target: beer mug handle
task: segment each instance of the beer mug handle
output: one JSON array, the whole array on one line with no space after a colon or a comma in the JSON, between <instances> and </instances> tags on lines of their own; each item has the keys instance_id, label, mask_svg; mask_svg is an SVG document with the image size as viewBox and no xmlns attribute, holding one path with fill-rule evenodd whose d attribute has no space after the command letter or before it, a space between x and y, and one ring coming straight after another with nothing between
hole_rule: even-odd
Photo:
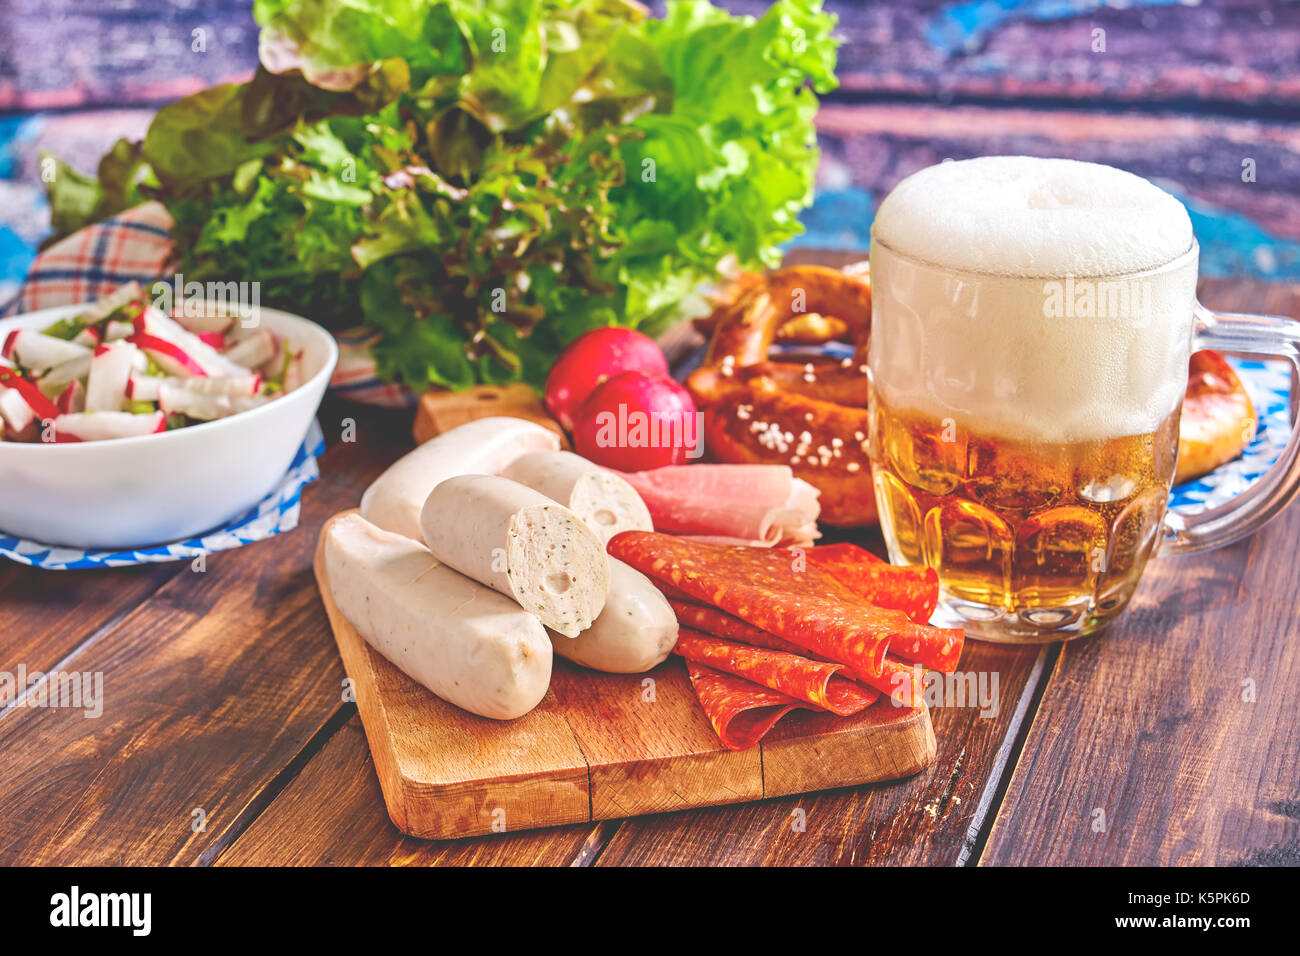
<instances>
[{"instance_id":1,"label":"beer mug handle","mask_svg":"<svg viewBox=\"0 0 1300 956\"><path fill-rule=\"evenodd\" d=\"M1192 515L1169 511L1166 516L1160 555L1183 554L1207 550L1231 544L1255 532L1283 509L1300 491L1300 322L1281 317L1213 312L1198 303L1195 312L1197 324L1193 350L1212 349L1231 353L1286 358L1293 364L1290 403L1291 433L1279 460L1246 491L1223 504Z\"/></svg>"}]
</instances>

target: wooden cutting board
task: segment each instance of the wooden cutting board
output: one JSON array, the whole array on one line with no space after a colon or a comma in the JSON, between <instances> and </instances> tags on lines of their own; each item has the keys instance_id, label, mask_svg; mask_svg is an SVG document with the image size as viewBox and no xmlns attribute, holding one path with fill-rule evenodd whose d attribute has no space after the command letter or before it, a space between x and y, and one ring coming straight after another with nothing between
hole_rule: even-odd
<instances>
[{"instance_id":1,"label":"wooden cutting board","mask_svg":"<svg viewBox=\"0 0 1300 956\"><path fill-rule=\"evenodd\" d=\"M401 831L419 838L448 839L739 802L901 778L917 773L934 761L936 742L927 709L900 709L883 699L851 719L797 710L786 717L753 749L734 753L723 748L698 704L681 659L673 657L648 674L623 676L588 671L556 656L550 690L537 709L514 721L496 721L471 715L435 697L370 648L336 608L325 577L322 548L318 545L314 572L356 700L391 819ZM452 396L426 396L417 415L416 433L428 437L482 414L546 415L539 403L522 393L503 396L494 388L483 399L470 392Z\"/></svg>"}]
</instances>

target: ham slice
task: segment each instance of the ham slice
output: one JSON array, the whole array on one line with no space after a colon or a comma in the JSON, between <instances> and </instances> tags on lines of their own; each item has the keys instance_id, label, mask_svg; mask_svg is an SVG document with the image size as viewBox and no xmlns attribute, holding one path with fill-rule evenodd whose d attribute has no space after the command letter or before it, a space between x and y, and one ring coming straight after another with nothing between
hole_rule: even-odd
<instances>
[{"instance_id":1,"label":"ham slice","mask_svg":"<svg viewBox=\"0 0 1300 956\"><path fill-rule=\"evenodd\" d=\"M817 488L795 477L791 468L784 465L744 464L694 464L670 466L634 473L617 473L636 489L650 511L655 529L715 544L743 544L762 547L807 545L820 536L816 524L820 511Z\"/></svg>"}]
</instances>

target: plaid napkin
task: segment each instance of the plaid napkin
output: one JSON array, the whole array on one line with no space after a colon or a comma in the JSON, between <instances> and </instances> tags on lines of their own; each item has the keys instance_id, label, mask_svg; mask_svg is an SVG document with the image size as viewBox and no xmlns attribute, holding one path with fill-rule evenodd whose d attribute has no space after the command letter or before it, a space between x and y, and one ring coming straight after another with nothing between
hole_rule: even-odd
<instances>
[{"instance_id":1,"label":"plaid napkin","mask_svg":"<svg viewBox=\"0 0 1300 956\"><path fill-rule=\"evenodd\" d=\"M170 233L172 221L161 203L148 202L78 231L38 254L17 296L0 309L0 317L95 300L134 280L146 287L166 276L173 249ZM373 330L359 327L338 333L339 360L330 384L331 391L354 402L400 409L414 405L417 397L407 388L378 380L371 348L378 336Z\"/></svg>"}]
</instances>

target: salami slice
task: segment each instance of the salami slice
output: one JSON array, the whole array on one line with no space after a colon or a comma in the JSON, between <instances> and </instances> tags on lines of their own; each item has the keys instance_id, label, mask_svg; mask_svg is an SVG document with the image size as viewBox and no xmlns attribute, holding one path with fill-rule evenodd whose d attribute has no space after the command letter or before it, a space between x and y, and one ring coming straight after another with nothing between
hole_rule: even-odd
<instances>
[{"instance_id":1,"label":"salami slice","mask_svg":"<svg viewBox=\"0 0 1300 956\"><path fill-rule=\"evenodd\" d=\"M805 656L808 650L767 632L716 609L674 600L669 600L681 626L758 647ZM846 665L841 672L844 677L891 697L901 706L916 707L923 698L920 669L894 657L891 653L886 656L880 676L868 675L854 670Z\"/></svg>"},{"instance_id":2,"label":"salami slice","mask_svg":"<svg viewBox=\"0 0 1300 956\"><path fill-rule=\"evenodd\" d=\"M864 549L852 544L846 543L808 548L805 552L809 563L831 573L842 583L872 604L902 611L915 623L927 625L937 606L939 591L938 575L931 567L891 566Z\"/></svg>"},{"instance_id":3,"label":"salami slice","mask_svg":"<svg viewBox=\"0 0 1300 956\"><path fill-rule=\"evenodd\" d=\"M739 751L754 746L783 717L792 710L809 705L781 693L692 661L686 661L688 673L702 708L722 743L728 750Z\"/></svg>"},{"instance_id":4,"label":"salami slice","mask_svg":"<svg viewBox=\"0 0 1300 956\"><path fill-rule=\"evenodd\" d=\"M878 695L873 691L865 690L840 674L844 666L831 662L815 661L798 654L729 641L688 629L682 629L673 652L687 659L753 682L842 716L849 716L872 704Z\"/></svg>"},{"instance_id":5,"label":"salami slice","mask_svg":"<svg viewBox=\"0 0 1300 956\"><path fill-rule=\"evenodd\" d=\"M839 716L848 716L857 713L874 703L880 697L880 692L871 688L861 686L848 677L835 676L828 682L827 689L828 703L826 709Z\"/></svg>"},{"instance_id":6,"label":"salami slice","mask_svg":"<svg viewBox=\"0 0 1300 956\"><path fill-rule=\"evenodd\" d=\"M891 697L901 706L912 707L919 707L924 699L921 668L890 655L884 661L883 672L880 678L871 678L865 675L856 675L859 681Z\"/></svg>"},{"instance_id":7,"label":"salami slice","mask_svg":"<svg viewBox=\"0 0 1300 956\"><path fill-rule=\"evenodd\" d=\"M707 545L653 532L626 531L609 540L609 553L658 581L670 583L695 600L712 605L762 629L868 675L880 676L886 651L893 636L916 626L901 612L875 607L840 585L832 576L816 567L791 561L790 551Z\"/></svg>"},{"instance_id":8,"label":"salami slice","mask_svg":"<svg viewBox=\"0 0 1300 956\"><path fill-rule=\"evenodd\" d=\"M671 601L680 601L684 603L693 603L697 600L690 595L670 583L656 579L654 582L656 586L667 599Z\"/></svg>"},{"instance_id":9,"label":"salami slice","mask_svg":"<svg viewBox=\"0 0 1300 956\"><path fill-rule=\"evenodd\" d=\"M913 624L910 629L903 629L894 636L891 650L898 656L946 674L955 673L964 643L964 631L960 629L930 627Z\"/></svg>"}]
</instances>

